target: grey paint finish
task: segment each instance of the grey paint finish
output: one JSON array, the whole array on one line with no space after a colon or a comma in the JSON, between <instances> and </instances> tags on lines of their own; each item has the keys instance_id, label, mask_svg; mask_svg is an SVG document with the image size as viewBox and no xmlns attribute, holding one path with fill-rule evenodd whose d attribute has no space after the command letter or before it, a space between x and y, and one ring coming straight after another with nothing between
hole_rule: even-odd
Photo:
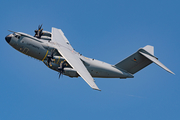
<instances>
[{"instance_id":1,"label":"grey paint finish","mask_svg":"<svg viewBox=\"0 0 180 120\"><path fill-rule=\"evenodd\" d=\"M154 62L161 67L167 71L173 74L175 74L171 71L160 62L157 59L154 55L154 47L148 45L143 48L141 48L136 52L125 59L121 61L115 65L113 65L97 60L85 57L81 55L73 49L66 37L65 38L64 34L60 29L52 28L53 33L48 32L46 31L42 38L43 39L39 39L30 35L20 32L15 32L5 37L6 42L9 44L14 48L22 53L35 58L39 60L44 62L45 65L47 65L48 58L46 57L51 54L52 50L54 50L54 54L52 64L52 66L47 66L50 68L58 72L58 66L59 68L61 61L62 63L65 59L68 63L68 64L64 69L64 75L66 75L70 77L76 77L80 76L94 89L99 90L99 89L94 82L93 78L91 77L106 78L133 78L135 73L147 66L153 62Z\"/></svg>"}]
</instances>

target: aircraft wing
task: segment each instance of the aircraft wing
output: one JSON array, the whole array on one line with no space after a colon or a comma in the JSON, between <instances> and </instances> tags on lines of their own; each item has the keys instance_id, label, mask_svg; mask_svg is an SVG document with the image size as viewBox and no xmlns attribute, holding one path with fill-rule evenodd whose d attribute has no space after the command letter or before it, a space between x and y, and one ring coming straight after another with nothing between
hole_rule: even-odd
<instances>
[{"instance_id":1,"label":"aircraft wing","mask_svg":"<svg viewBox=\"0 0 180 120\"><path fill-rule=\"evenodd\" d=\"M56 47L58 51L66 60L77 72L88 84L91 87L96 90L100 90L94 82L94 80L82 62L79 57L79 54L76 52L74 50L67 39L64 35L62 31L60 29L54 28L52 26L52 43L53 41L56 45Z\"/></svg>"}]
</instances>

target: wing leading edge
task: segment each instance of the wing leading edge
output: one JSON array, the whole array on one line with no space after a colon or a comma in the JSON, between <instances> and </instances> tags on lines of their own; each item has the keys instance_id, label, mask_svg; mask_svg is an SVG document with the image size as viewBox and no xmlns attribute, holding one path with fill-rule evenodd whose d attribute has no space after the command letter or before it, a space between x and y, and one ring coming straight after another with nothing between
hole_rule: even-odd
<instances>
[{"instance_id":1,"label":"wing leading edge","mask_svg":"<svg viewBox=\"0 0 180 120\"><path fill-rule=\"evenodd\" d=\"M56 47L58 51L66 60L77 72L88 84L90 87L96 90L100 90L94 82L94 80L82 62L79 57L79 54L78 54L74 51L72 47L69 43L69 42L60 29L54 28L52 26L52 41L56 43Z\"/></svg>"}]
</instances>

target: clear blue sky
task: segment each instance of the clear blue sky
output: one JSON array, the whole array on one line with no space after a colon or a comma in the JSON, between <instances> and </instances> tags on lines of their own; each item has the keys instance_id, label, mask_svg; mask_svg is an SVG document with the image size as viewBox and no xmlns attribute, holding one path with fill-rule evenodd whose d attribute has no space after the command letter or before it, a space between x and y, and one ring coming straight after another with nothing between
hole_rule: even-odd
<instances>
[{"instance_id":1,"label":"clear blue sky","mask_svg":"<svg viewBox=\"0 0 180 120\"><path fill-rule=\"evenodd\" d=\"M1 55L0 64L1 62L0 73L0 120L79 120L98 120L161 120L180 120L180 66L179 62L180 56L179 52L180 50L180 0L108 0L78 0L74 1L66 0L53 0L49 1L45 0L41 1L33 0L26 1L22 0L5 0L0 2L0 34L1 40L0 45ZM34 31L38 25L43 23L44 30L51 31L51 27L56 27L62 29L68 39L75 50L88 57L93 58L107 62L111 64L115 64L130 55L141 47L152 44L155 48L155 56L164 64L177 75L172 75L153 63L149 66L137 73L133 79L119 80L121 79L107 79L95 78L97 86L103 91L99 92L91 89L82 78L70 78L64 75L62 79L58 79L58 74L44 65L41 61L36 60L17 51L5 42L5 36L11 33L6 30L19 31L34 35Z\"/></svg>"}]
</instances>

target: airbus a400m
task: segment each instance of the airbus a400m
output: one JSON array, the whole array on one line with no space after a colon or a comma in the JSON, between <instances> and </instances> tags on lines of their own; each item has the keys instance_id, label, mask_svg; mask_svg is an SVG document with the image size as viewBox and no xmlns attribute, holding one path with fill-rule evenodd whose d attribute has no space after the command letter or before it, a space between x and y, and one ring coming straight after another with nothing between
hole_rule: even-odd
<instances>
[{"instance_id":1,"label":"airbus a400m","mask_svg":"<svg viewBox=\"0 0 180 120\"><path fill-rule=\"evenodd\" d=\"M155 63L167 71L173 74L175 74L171 71L160 62L154 55L154 47L149 45L145 46L146 47L141 48L133 54L121 61L114 65L109 64L104 62L89 58L83 56L74 50L65 36L63 32L59 29L52 27L52 31L50 32L41 30L42 25L38 27L38 30L35 30L35 35L33 36L21 32L17 32L11 31L13 33L6 36L5 38L7 42L8 43L14 48L20 52L24 54L32 57L44 62L48 67L60 73L61 76L61 74L66 75L70 77L76 77L81 76L87 83L90 87L96 90L100 90L95 83L93 77L104 78L123 78L121 79L129 78L133 78L135 73L154 62Z\"/></svg>"}]
</instances>

